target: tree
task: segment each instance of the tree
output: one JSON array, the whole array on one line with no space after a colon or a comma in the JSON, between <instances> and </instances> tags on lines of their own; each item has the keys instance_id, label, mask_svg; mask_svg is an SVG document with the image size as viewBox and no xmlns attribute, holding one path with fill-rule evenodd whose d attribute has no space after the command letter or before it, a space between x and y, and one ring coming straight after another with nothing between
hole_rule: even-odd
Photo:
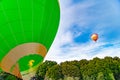
<instances>
[{"instance_id":1,"label":"tree","mask_svg":"<svg viewBox=\"0 0 120 80\"><path fill-rule=\"evenodd\" d=\"M48 78L52 78L50 79L55 80L63 79L64 75L62 74L62 70L60 66L59 65L55 65L50 68L48 70L46 74L47 79Z\"/></svg>"},{"instance_id":2,"label":"tree","mask_svg":"<svg viewBox=\"0 0 120 80\"><path fill-rule=\"evenodd\" d=\"M41 77L40 80L44 79L44 75L47 80L59 80L59 79L64 77L64 79L71 80L76 80L76 78L80 80L120 80L120 61L119 57L115 57L113 58L108 56L102 59L96 57L91 60L89 60L83 59L79 61L76 60L72 61L68 61L60 63L60 65L57 65L57 63L52 61L47 61L40 65L40 66L37 72L38 76Z\"/></svg>"},{"instance_id":3,"label":"tree","mask_svg":"<svg viewBox=\"0 0 120 80\"><path fill-rule=\"evenodd\" d=\"M105 78L103 72L99 72L96 80L105 80Z\"/></svg>"},{"instance_id":4,"label":"tree","mask_svg":"<svg viewBox=\"0 0 120 80\"><path fill-rule=\"evenodd\" d=\"M80 77L80 70L77 66L73 65L66 64L62 64L61 66L62 68L62 72L64 76L75 77Z\"/></svg>"},{"instance_id":5,"label":"tree","mask_svg":"<svg viewBox=\"0 0 120 80\"><path fill-rule=\"evenodd\" d=\"M49 68L57 64L55 61L46 61L41 64L40 65L36 73L36 75L42 78L43 80L45 77L46 73Z\"/></svg>"}]
</instances>

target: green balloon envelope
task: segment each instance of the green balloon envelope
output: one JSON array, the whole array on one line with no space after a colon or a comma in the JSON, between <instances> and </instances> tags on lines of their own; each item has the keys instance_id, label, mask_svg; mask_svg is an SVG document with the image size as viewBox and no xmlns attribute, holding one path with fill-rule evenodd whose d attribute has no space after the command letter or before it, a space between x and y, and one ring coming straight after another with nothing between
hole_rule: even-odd
<instances>
[{"instance_id":1,"label":"green balloon envelope","mask_svg":"<svg viewBox=\"0 0 120 80\"><path fill-rule=\"evenodd\" d=\"M17 46L26 43L31 43L31 42L35 43L39 43L45 46L47 50L48 51L53 41L57 31L59 23L60 17L60 10L58 0L1 0L0 3L0 60L1 62L5 55L9 53L8 52ZM20 66L20 70L23 71L27 70L29 68L28 65L28 61L32 59L33 60L35 61L34 64L35 62L34 66L43 61L44 57L43 57L39 55L26 55L25 57L21 58L18 62ZM15 55L12 56L15 57Z\"/></svg>"}]
</instances>

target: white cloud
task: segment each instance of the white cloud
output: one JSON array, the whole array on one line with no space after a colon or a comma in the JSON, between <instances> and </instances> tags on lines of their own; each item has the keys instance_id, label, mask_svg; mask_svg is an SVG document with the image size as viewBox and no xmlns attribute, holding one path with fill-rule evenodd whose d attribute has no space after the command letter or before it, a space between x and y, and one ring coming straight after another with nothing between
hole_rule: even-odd
<instances>
[{"instance_id":1,"label":"white cloud","mask_svg":"<svg viewBox=\"0 0 120 80\"><path fill-rule=\"evenodd\" d=\"M108 48L103 50L99 52L91 58L97 57L104 58L102 57L108 56L115 57L116 56L120 57L120 51L119 53L120 49L120 48L115 48L111 47L113 48Z\"/></svg>"},{"instance_id":2,"label":"white cloud","mask_svg":"<svg viewBox=\"0 0 120 80\"><path fill-rule=\"evenodd\" d=\"M60 0L61 12L61 19L60 23L59 30L55 39L45 59L46 60L50 60L57 61L59 63L68 60L74 60L87 59L91 59L95 57L99 57L102 58L106 56L119 56L120 58L120 47L118 47L120 42L114 43L115 42L110 43L112 44L117 46L111 46L108 48L104 48L100 47L108 44L110 44L106 42L101 42L101 41L105 40L101 38L98 42L94 43L96 42L89 41L88 43L82 44L76 44L73 40L73 38L81 35L81 32L77 33L76 36L73 36L71 32L68 30L72 25L76 24L80 26L80 29L82 26L85 30L85 27L89 27L89 24L94 23L92 22L98 20L102 22L100 22L96 25L95 25L94 29L99 33L103 33L105 32L101 30L103 30L107 28L105 27L112 24L110 24L104 23L104 19L110 16L112 14L110 13L105 13L105 15L104 16L100 14L100 16L91 14L91 16L89 16L87 12L89 11L90 14L90 11L95 12L95 11L90 10L89 9L91 7L96 7L94 6L98 3L93 2L95 1L88 0L81 3L76 4L72 4L72 0ZM115 14L116 14L120 13L116 11L119 11L115 9ZM61 47L64 45L66 45L66 47ZM95 13L99 14L97 13L103 13L101 12ZM107 10L110 11L111 11L111 9ZM101 21L102 19L103 21L103 22ZM106 10L105 8L104 10ZM114 22L113 24L115 24ZM95 16L97 17L94 17Z\"/></svg>"}]
</instances>

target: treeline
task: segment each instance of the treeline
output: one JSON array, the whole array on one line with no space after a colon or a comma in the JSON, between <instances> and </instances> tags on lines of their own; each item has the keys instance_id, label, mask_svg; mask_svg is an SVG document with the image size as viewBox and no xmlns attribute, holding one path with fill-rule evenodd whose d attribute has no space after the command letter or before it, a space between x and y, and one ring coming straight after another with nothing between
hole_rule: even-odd
<instances>
[{"instance_id":1,"label":"treeline","mask_svg":"<svg viewBox=\"0 0 120 80\"><path fill-rule=\"evenodd\" d=\"M96 57L91 60L87 60L85 59L78 61L77 60L71 61L61 62L63 63L58 64L54 61L46 61L41 64L38 69L35 76L30 80L120 80L120 58L118 57L113 57L115 58L110 57L106 57L103 59L98 58Z\"/></svg>"}]
</instances>

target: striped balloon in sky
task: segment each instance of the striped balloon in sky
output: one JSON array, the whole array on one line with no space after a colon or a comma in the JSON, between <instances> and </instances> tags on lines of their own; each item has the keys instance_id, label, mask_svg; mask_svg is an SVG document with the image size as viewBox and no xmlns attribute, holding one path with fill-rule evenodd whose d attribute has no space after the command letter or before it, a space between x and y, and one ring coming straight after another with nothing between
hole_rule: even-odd
<instances>
[{"instance_id":1,"label":"striped balloon in sky","mask_svg":"<svg viewBox=\"0 0 120 80\"><path fill-rule=\"evenodd\" d=\"M53 41L57 31L59 25L60 15L60 11L59 4L58 0L0 0L0 63L1 69L5 71L21 78L23 77L30 72L35 71L36 67L37 69L38 64L42 62Z\"/></svg>"}]
</instances>

